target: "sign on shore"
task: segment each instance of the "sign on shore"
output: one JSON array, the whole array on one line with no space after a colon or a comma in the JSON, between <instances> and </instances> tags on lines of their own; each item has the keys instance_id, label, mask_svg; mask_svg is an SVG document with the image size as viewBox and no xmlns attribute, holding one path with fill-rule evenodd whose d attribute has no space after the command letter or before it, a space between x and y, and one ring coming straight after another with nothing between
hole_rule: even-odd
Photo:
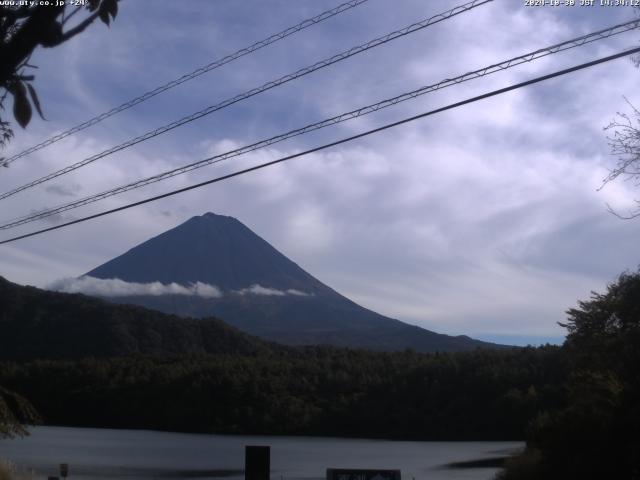
<instances>
[{"instance_id":1,"label":"sign on shore","mask_svg":"<svg viewBox=\"0 0 640 480\"><path fill-rule=\"evenodd\" d=\"M340 469L328 468L326 471L326 480L401 480L401 471L399 470L362 469Z\"/></svg>"}]
</instances>

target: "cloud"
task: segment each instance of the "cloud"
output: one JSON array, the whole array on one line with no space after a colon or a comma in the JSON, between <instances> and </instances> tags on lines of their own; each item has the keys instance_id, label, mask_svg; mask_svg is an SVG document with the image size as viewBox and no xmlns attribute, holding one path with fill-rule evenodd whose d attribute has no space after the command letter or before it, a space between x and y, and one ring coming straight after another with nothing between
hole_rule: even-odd
<instances>
[{"instance_id":1,"label":"cloud","mask_svg":"<svg viewBox=\"0 0 640 480\"><path fill-rule=\"evenodd\" d=\"M63 197L74 197L78 196L78 193L82 190L82 186L76 183L68 185L54 184L45 187L45 191L52 194Z\"/></svg>"},{"instance_id":2,"label":"cloud","mask_svg":"<svg viewBox=\"0 0 640 480\"><path fill-rule=\"evenodd\" d=\"M206 298L220 298L223 293L215 286L199 282L186 286L175 283L165 284L158 282L145 283L129 282L118 279L101 279L88 276L77 278L67 278L58 280L49 285L47 289L67 293L82 293L87 295L105 297L119 297L148 295L152 296L171 295L177 295L196 296Z\"/></svg>"},{"instance_id":3,"label":"cloud","mask_svg":"<svg viewBox=\"0 0 640 480\"><path fill-rule=\"evenodd\" d=\"M279 290L274 288L264 287L258 284L255 284L250 287L234 291L236 293L242 295L252 294L253 295L278 296L294 295L295 296L310 296L306 293L295 289Z\"/></svg>"},{"instance_id":4,"label":"cloud","mask_svg":"<svg viewBox=\"0 0 640 480\"><path fill-rule=\"evenodd\" d=\"M89 276L84 276L77 278L65 278L53 281L46 289L66 293L80 293L92 296L107 297L150 296L175 295L194 296L205 298L221 298L224 293L216 286L200 282L196 282L186 286L174 282L167 284L156 282L145 283L127 282L117 278L109 279L102 279ZM257 283L247 288L233 291L234 294L245 295L283 296L291 295L296 296L310 296L306 293L295 289L281 290L262 286Z\"/></svg>"}]
</instances>

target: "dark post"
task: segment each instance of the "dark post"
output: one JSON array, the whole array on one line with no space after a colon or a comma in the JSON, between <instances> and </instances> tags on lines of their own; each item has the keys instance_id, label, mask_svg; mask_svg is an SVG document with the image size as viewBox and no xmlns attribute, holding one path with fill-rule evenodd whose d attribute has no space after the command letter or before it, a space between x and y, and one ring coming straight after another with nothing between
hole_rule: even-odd
<instances>
[{"instance_id":1,"label":"dark post","mask_svg":"<svg viewBox=\"0 0 640 480\"><path fill-rule=\"evenodd\" d=\"M270 480L270 446L245 446L245 480Z\"/></svg>"}]
</instances>

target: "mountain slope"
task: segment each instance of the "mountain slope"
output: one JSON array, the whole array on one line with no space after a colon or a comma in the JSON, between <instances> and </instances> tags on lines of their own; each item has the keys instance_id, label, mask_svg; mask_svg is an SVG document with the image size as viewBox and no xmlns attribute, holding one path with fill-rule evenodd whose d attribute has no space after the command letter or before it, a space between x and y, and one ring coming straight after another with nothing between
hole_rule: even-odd
<instances>
[{"instance_id":1,"label":"mountain slope","mask_svg":"<svg viewBox=\"0 0 640 480\"><path fill-rule=\"evenodd\" d=\"M269 345L215 319L188 319L162 313L131 305L115 305L99 299L82 295L51 292L35 288L16 285L0 277L0 360L67 359L114 357L136 355L168 355L210 353L255 353L269 350Z\"/></svg>"},{"instance_id":2,"label":"mountain slope","mask_svg":"<svg viewBox=\"0 0 640 480\"><path fill-rule=\"evenodd\" d=\"M224 290L237 290L257 284L281 290L295 289L315 294L332 292L333 291L310 275L234 218L207 213L199 217L194 217L182 224L133 248L124 254L90 271L86 275L98 278L118 278L130 282L154 282L188 284L198 281L214 285Z\"/></svg>"},{"instance_id":3,"label":"mountain slope","mask_svg":"<svg viewBox=\"0 0 640 480\"><path fill-rule=\"evenodd\" d=\"M455 337L439 334L383 316L358 305L316 279L234 218L207 213L196 217L135 247L122 255L88 272L87 276L102 279L115 279L139 283L161 282L167 284L174 282L185 286L199 282L217 286L223 293L220 298L206 298L196 295L144 295L108 298L116 302L137 304L169 313L197 317L216 316L245 331L262 338L292 345L315 344L368 348L379 350L400 350L410 348L420 351L455 351L497 346L462 336Z\"/></svg>"}]
</instances>

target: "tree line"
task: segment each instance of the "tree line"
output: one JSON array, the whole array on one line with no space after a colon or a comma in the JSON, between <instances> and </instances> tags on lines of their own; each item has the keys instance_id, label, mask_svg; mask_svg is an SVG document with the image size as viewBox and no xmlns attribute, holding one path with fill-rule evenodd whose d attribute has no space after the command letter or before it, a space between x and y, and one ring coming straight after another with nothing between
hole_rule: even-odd
<instances>
[{"instance_id":1,"label":"tree line","mask_svg":"<svg viewBox=\"0 0 640 480\"><path fill-rule=\"evenodd\" d=\"M0 383L30 399L46 423L58 425L151 429L214 433L316 435L445 440L522 439L528 422L538 413L562 405L565 374L563 354L559 347L548 347L507 350L480 350L465 353L421 354L412 351L389 353L319 347L283 349L244 355L229 354L164 357L142 356L64 361L39 360L24 363L6 362L0 364Z\"/></svg>"}]
</instances>

